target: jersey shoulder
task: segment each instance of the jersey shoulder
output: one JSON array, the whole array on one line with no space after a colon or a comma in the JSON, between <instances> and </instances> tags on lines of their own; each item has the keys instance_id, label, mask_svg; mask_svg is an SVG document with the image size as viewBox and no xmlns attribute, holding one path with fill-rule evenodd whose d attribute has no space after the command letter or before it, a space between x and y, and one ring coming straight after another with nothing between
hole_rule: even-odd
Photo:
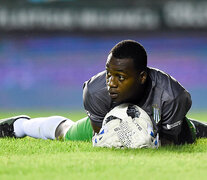
<instances>
[{"instance_id":1,"label":"jersey shoulder","mask_svg":"<svg viewBox=\"0 0 207 180\"><path fill-rule=\"evenodd\" d=\"M103 71L99 73L90 78L89 80L84 83L83 89L86 90L87 90L88 93L92 94L97 92L97 90L100 91L100 90L104 90L106 87L106 78L105 80L106 73L107 72Z\"/></svg>"},{"instance_id":2,"label":"jersey shoulder","mask_svg":"<svg viewBox=\"0 0 207 180\"><path fill-rule=\"evenodd\" d=\"M103 119L108 111L110 110L111 106L111 99L108 93L106 84L106 80L105 75L106 75L105 71L103 71L94 76L90 79L84 83L83 92L83 104L86 111L91 121L93 121L96 125L101 127L101 124Z\"/></svg>"}]
</instances>

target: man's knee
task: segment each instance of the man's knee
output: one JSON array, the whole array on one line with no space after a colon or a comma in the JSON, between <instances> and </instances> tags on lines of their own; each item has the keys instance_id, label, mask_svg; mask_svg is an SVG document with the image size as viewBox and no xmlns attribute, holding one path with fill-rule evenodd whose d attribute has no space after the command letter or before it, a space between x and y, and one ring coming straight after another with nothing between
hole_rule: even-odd
<instances>
[{"instance_id":1,"label":"man's knee","mask_svg":"<svg viewBox=\"0 0 207 180\"><path fill-rule=\"evenodd\" d=\"M74 123L74 122L68 119L63 121L58 125L58 127L56 129L55 134L55 138L59 140L63 139L65 135L69 129Z\"/></svg>"}]
</instances>

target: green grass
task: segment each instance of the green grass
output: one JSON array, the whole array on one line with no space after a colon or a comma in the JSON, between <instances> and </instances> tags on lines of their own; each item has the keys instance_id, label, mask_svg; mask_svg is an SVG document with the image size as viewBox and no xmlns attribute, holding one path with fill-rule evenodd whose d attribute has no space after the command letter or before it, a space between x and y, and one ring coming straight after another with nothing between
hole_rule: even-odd
<instances>
[{"instance_id":1,"label":"green grass","mask_svg":"<svg viewBox=\"0 0 207 180\"><path fill-rule=\"evenodd\" d=\"M207 139L200 139L195 144L180 146L171 146L161 147L158 149L119 149L93 148L91 142L66 142L47 140L35 139L27 137L26 138L18 139L9 138L5 139L0 139L0 180L17 179L24 180L57 179L160 179L174 179L206 179L207 167ZM67 113L57 113L77 120L85 116L83 112L79 113L74 113L68 116ZM207 119L207 114L203 113L195 113L188 116L198 119L203 120ZM41 113L41 114L33 112L34 113L29 113L32 117L54 115L51 113ZM1 117L7 117L5 112Z\"/></svg>"}]
</instances>

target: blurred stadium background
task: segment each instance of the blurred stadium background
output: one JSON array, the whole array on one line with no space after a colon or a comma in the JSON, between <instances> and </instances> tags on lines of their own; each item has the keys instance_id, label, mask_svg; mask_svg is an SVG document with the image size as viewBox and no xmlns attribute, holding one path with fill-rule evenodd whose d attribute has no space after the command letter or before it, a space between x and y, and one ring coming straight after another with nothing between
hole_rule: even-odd
<instances>
[{"instance_id":1,"label":"blurred stadium background","mask_svg":"<svg viewBox=\"0 0 207 180\"><path fill-rule=\"evenodd\" d=\"M0 0L0 112L7 111L40 110L76 110L83 109L82 102L82 86L85 81L98 72L104 70L105 62L108 53L113 46L122 39L133 39L142 43L148 52L149 66L159 68L175 77L192 95L193 102L192 111L203 111L207 110L207 2L203 0L181 0L177 1L173 0L150 0L146 1L134 0L114 0L112 1L94 0Z\"/></svg>"}]
</instances>

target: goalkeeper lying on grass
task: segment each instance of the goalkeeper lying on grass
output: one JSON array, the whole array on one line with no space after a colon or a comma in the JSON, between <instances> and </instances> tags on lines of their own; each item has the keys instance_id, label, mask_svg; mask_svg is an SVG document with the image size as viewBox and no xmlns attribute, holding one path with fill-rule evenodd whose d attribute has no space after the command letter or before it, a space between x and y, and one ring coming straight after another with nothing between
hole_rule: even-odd
<instances>
[{"instance_id":1,"label":"goalkeeper lying on grass","mask_svg":"<svg viewBox=\"0 0 207 180\"><path fill-rule=\"evenodd\" d=\"M10 136L21 137L28 136L45 139L58 139L62 137L66 140L92 140L93 132L98 133L101 128L104 117L113 107L123 103L129 103L137 105L143 109L150 116L153 126L154 135L158 134L162 145L167 144L176 144L193 143L196 139L196 138L207 137L207 125L203 123L193 120L187 118L186 115L191 106L191 99L190 95L184 87L179 84L173 77L157 69L147 67L147 55L144 47L135 41L125 40L115 45L109 53L106 65L106 70L96 75L84 84L83 93L83 100L85 109L88 115L87 117L75 123L68 119L60 116L56 116L44 118L39 118L31 119L28 117L21 116L16 118L10 118L0 122L0 137Z\"/></svg>"}]
</instances>

